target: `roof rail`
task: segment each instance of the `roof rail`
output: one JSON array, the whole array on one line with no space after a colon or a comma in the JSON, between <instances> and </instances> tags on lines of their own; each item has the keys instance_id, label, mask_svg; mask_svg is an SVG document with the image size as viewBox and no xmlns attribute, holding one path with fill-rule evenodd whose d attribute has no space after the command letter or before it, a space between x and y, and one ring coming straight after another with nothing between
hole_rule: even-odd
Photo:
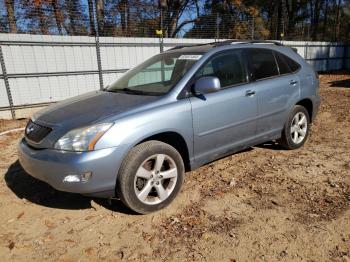
<instances>
[{"instance_id":1,"label":"roof rail","mask_svg":"<svg viewBox=\"0 0 350 262\"><path fill-rule=\"evenodd\" d=\"M257 43L256 44L262 43L260 44L273 44L279 46L283 46L283 43L277 41L265 40L252 40L248 42L253 44Z\"/></svg>"},{"instance_id":2,"label":"roof rail","mask_svg":"<svg viewBox=\"0 0 350 262\"><path fill-rule=\"evenodd\" d=\"M211 45L215 47L224 46L234 44L273 44L279 46L283 46L283 44L282 43L277 41L263 40L240 40L234 39L236 40L227 40L219 42L201 43L197 44L179 45L167 50L167 51L185 48L187 47L191 47L207 45Z\"/></svg>"},{"instance_id":3,"label":"roof rail","mask_svg":"<svg viewBox=\"0 0 350 262\"><path fill-rule=\"evenodd\" d=\"M216 43L214 42L210 43L202 43L194 44L182 45L176 46L167 50L167 51L179 49L189 47L201 46L206 45L212 45Z\"/></svg>"},{"instance_id":4,"label":"roof rail","mask_svg":"<svg viewBox=\"0 0 350 262\"><path fill-rule=\"evenodd\" d=\"M220 42L212 43L215 47L228 45L233 44L272 44L280 46L284 46L283 45L282 43L277 41L261 40L225 40Z\"/></svg>"}]
</instances>

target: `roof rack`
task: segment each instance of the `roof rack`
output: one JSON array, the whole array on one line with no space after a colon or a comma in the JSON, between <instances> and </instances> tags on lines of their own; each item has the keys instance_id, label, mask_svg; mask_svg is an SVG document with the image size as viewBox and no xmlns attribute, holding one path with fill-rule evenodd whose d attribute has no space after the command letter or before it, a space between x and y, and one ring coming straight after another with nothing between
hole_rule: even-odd
<instances>
[{"instance_id":1,"label":"roof rack","mask_svg":"<svg viewBox=\"0 0 350 262\"><path fill-rule=\"evenodd\" d=\"M192 44L182 45L176 46L167 50L167 51L179 49L189 47L194 47L198 46L211 45L215 44L215 42L210 42L212 43L206 43Z\"/></svg>"},{"instance_id":2,"label":"roof rack","mask_svg":"<svg viewBox=\"0 0 350 262\"><path fill-rule=\"evenodd\" d=\"M221 46L223 46L233 44L273 44L279 46L283 46L283 44L282 43L277 41L261 40L225 40L225 41L213 43L216 47Z\"/></svg>"},{"instance_id":3,"label":"roof rack","mask_svg":"<svg viewBox=\"0 0 350 262\"><path fill-rule=\"evenodd\" d=\"M283 44L282 43L277 41L263 40L224 40L226 41L216 42L205 43L195 44L181 45L173 47L173 48L167 50L174 50L189 47L202 46L207 45L211 45L215 47L224 46L234 44L273 44L279 46L283 46Z\"/></svg>"}]
</instances>

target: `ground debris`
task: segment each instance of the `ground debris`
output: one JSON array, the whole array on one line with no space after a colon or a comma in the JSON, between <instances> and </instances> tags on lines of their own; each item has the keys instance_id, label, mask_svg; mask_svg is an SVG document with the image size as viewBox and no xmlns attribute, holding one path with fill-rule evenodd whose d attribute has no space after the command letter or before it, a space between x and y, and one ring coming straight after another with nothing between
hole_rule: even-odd
<instances>
[{"instance_id":1,"label":"ground debris","mask_svg":"<svg viewBox=\"0 0 350 262\"><path fill-rule=\"evenodd\" d=\"M3 261L17 260L22 261L32 260L65 261L75 260L152 261L238 261L350 261L350 226L349 222L350 208L350 89L343 87L331 87L331 81L350 81L350 74L337 73L331 76L321 75L321 107L316 119L312 124L312 132L306 144L298 150L284 150L275 142L266 143L213 162L187 174L182 191L172 204L164 210L143 216L132 214L118 201L113 201L112 205L103 204L106 202L57 191L45 184L32 178L24 172L17 160L16 146L22 134L16 133L0 138L1 151L0 208L0 253Z\"/></svg>"}]
</instances>

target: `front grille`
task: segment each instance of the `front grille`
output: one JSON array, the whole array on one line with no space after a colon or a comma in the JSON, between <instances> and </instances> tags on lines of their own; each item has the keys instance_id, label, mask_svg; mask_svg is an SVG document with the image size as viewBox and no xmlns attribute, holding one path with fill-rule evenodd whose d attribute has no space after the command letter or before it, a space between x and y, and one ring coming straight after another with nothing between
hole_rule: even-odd
<instances>
[{"instance_id":1,"label":"front grille","mask_svg":"<svg viewBox=\"0 0 350 262\"><path fill-rule=\"evenodd\" d=\"M52 130L51 128L47 127L37 124L30 120L29 121L25 130L25 134L26 138L36 143L38 143L46 137Z\"/></svg>"}]
</instances>

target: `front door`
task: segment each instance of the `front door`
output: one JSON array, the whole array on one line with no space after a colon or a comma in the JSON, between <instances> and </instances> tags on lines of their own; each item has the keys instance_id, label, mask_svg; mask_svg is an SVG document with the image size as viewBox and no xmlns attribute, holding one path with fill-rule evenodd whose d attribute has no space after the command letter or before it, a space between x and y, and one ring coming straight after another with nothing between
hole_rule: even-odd
<instances>
[{"instance_id":1,"label":"front door","mask_svg":"<svg viewBox=\"0 0 350 262\"><path fill-rule=\"evenodd\" d=\"M253 85L249 84L247 80L246 68L243 57L243 51L236 49L218 54L208 60L208 62L196 73L195 78L198 79L205 76L215 76L219 78L222 90L214 93L206 94L202 97L191 97L190 100L192 107L194 137L194 145L195 161L201 164L210 161L227 152L246 143L254 138L256 131L257 101Z\"/></svg>"}]
</instances>

